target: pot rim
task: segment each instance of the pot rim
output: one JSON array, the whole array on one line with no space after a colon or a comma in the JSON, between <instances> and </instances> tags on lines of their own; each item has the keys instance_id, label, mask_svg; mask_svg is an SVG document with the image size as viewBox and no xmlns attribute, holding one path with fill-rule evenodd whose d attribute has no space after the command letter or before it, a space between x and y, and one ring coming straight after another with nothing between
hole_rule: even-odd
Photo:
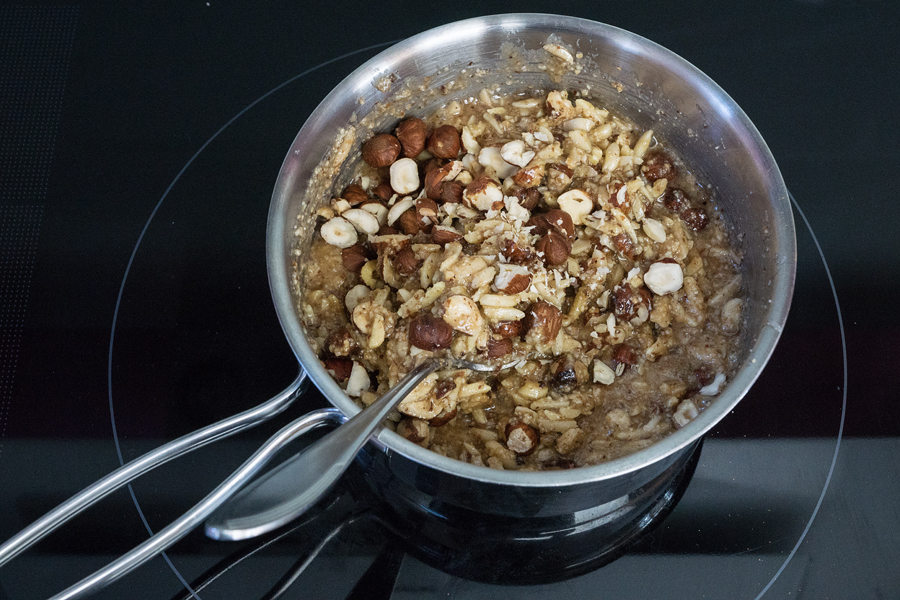
<instances>
[{"instance_id":1,"label":"pot rim","mask_svg":"<svg viewBox=\"0 0 900 600\"><path fill-rule=\"evenodd\" d=\"M568 470L532 472L502 471L470 464L443 456L419 446L384 428L372 440L383 453L395 452L419 464L429 466L445 473L480 482L521 487L562 487L612 479L662 461L683 449L708 431L735 407L756 380L773 352L786 321L792 297L796 270L796 245L794 223L786 186L769 148L749 118L727 93L695 66L671 51L643 37L616 27L581 18L535 13L518 13L478 17L443 25L408 38L383 51L356 69L331 91L310 115L293 142L278 176L269 212L267 236L267 261L270 289L283 330L298 360L318 388L332 404L350 417L360 410L328 374L306 340L295 309L291 287L289 252L293 229L286 222L285 210L300 161L296 158L306 139L312 139L336 107L370 90L374 79L391 71L389 64L402 58L442 47L448 39L476 39L486 29L501 29L511 36L523 30L538 30L547 34L562 33L613 39L617 45L633 53L648 54L677 76L690 81L694 89L738 125L753 143L768 180L776 230L771 232L779 267L772 277L773 292L764 325L754 340L746 359L722 393L690 423L643 450L605 463Z\"/></svg>"}]
</instances>

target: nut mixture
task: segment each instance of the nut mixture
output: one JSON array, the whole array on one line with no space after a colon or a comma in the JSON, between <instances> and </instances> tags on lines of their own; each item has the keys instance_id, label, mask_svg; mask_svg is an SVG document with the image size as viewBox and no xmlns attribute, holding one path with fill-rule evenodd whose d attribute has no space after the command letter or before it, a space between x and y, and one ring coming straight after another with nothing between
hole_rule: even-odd
<instances>
[{"instance_id":1,"label":"nut mixture","mask_svg":"<svg viewBox=\"0 0 900 600\"><path fill-rule=\"evenodd\" d=\"M401 404L389 421L399 435L443 455L498 469L546 470L600 463L644 448L695 418L724 386L737 361L742 313L740 262L708 193L654 135L566 91L502 96L485 90L476 97L450 103L425 120L410 116L362 145L363 164L353 183L318 211L320 231L306 260L298 261L306 282L298 305L309 335L325 366L361 406L372 403L426 356L442 353L514 367L488 377L462 370L430 374Z\"/></svg>"}]
</instances>

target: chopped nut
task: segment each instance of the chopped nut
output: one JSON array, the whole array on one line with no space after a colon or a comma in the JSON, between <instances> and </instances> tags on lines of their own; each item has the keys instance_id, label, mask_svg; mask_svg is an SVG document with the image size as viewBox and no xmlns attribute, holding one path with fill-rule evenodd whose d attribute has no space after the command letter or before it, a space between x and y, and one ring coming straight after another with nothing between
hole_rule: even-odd
<instances>
[{"instance_id":1,"label":"chopped nut","mask_svg":"<svg viewBox=\"0 0 900 600\"><path fill-rule=\"evenodd\" d=\"M741 329L741 325L743 302L741 298L734 298L725 303L722 309L722 315L721 319L723 332L727 335L732 336L737 335Z\"/></svg>"},{"instance_id":2,"label":"chopped nut","mask_svg":"<svg viewBox=\"0 0 900 600\"><path fill-rule=\"evenodd\" d=\"M402 232L408 235L414 235L418 233L421 227L418 212L414 207L401 214L397 222L397 224Z\"/></svg>"},{"instance_id":3,"label":"chopped nut","mask_svg":"<svg viewBox=\"0 0 900 600\"><path fill-rule=\"evenodd\" d=\"M355 206L370 199L369 198L365 190L358 184L350 184L341 195L341 197L349 202L351 206Z\"/></svg>"},{"instance_id":4,"label":"chopped nut","mask_svg":"<svg viewBox=\"0 0 900 600\"><path fill-rule=\"evenodd\" d=\"M414 443L419 444L426 442L429 437L429 423L420 419L407 417L402 419L397 425L396 433L402 437Z\"/></svg>"},{"instance_id":5,"label":"chopped nut","mask_svg":"<svg viewBox=\"0 0 900 600\"><path fill-rule=\"evenodd\" d=\"M410 275L414 273L419 269L420 263L416 258L415 254L410 247L405 247L396 254L393 260L397 271L403 275Z\"/></svg>"},{"instance_id":6,"label":"chopped nut","mask_svg":"<svg viewBox=\"0 0 900 600\"><path fill-rule=\"evenodd\" d=\"M495 324L492 328L493 332L503 338L511 338L521 335L523 328L523 320L511 320L509 321L502 321Z\"/></svg>"},{"instance_id":7,"label":"chopped nut","mask_svg":"<svg viewBox=\"0 0 900 600\"><path fill-rule=\"evenodd\" d=\"M594 360L594 366L593 381L597 383L601 383L605 385L609 385L613 383L615 379L615 373L610 367L600 360Z\"/></svg>"},{"instance_id":8,"label":"chopped nut","mask_svg":"<svg viewBox=\"0 0 900 600\"><path fill-rule=\"evenodd\" d=\"M418 166L414 160L410 158L402 158L390 165L390 172L391 186L398 194L408 194L417 190L420 184L418 170Z\"/></svg>"},{"instance_id":9,"label":"chopped nut","mask_svg":"<svg viewBox=\"0 0 900 600\"><path fill-rule=\"evenodd\" d=\"M676 170L673 161L668 156L661 152L655 152L646 156L641 171L649 181L654 182L660 179L666 179L670 181L676 176Z\"/></svg>"},{"instance_id":10,"label":"chopped nut","mask_svg":"<svg viewBox=\"0 0 900 600\"><path fill-rule=\"evenodd\" d=\"M348 221L341 217L334 217L322 225L320 232L322 238L329 244L341 248L347 248L357 243L358 237L356 228Z\"/></svg>"},{"instance_id":11,"label":"chopped nut","mask_svg":"<svg viewBox=\"0 0 900 600\"><path fill-rule=\"evenodd\" d=\"M517 294L525 290L529 287L532 278L530 273L526 267L507 264L500 264L498 274L494 281L494 284L498 290L506 294L511 295Z\"/></svg>"},{"instance_id":12,"label":"chopped nut","mask_svg":"<svg viewBox=\"0 0 900 600\"><path fill-rule=\"evenodd\" d=\"M693 231L701 231L707 226L709 219L705 211L700 208L694 207L686 209L680 213L682 219Z\"/></svg>"},{"instance_id":13,"label":"chopped nut","mask_svg":"<svg viewBox=\"0 0 900 600\"><path fill-rule=\"evenodd\" d=\"M526 166L535 156L535 152L531 151L526 151L525 144L522 140L515 140L505 144L500 151L501 158L510 164L522 168Z\"/></svg>"},{"instance_id":14,"label":"chopped nut","mask_svg":"<svg viewBox=\"0 0 900 600\"><path fill-rule=\"evenodd\" d=\"M561 326L562 318L560 310L556 307L544 301L537 301L527 311L523 326L529 335L533 335L539 340L544 343L552 342L556 337L559 332Z\"/></svg>"},{"instance_id":15,"label":"chopped nut","mask_svg":"<svg viewBox=\"0 0 900 600\"><path fill-rule=\"evenodd\" d=\"M477 335L482 330L483 324L483 319L476 303L469 297L460 295L456 295L448 298L443 305L444 311L443 320L454 329L471 336Z\"/></svg>"},{"instance_id":16,"label":"chopped nut","mask_svg":"<svg viewBox=\"0 0 900 600\"><path fill-rule=\"evenodd\" d=\"M501 254L508 262L519 265L529 263L533 257L533 251L527 246L522 246L511 240L504 240Z\"/></svg>"},{"instance_id":17,"label":"chopped nut","mask_svg":"<svg viewBox=\"0 0 900 600\"><path fill-rule=\"evenodd\" d=\"M461 234L451 227L439 226L435 226L433 229L431 234L433 242L442 246L446 245L447 243L459 241L462 236Z\"/></svg>"},{"instance_id":18,"label":"chopped nut","mask_svg":"<svg viewBox=\"0 0 900 600\"><path fill-rule=\"evenodd\" d=\"M574 225L581 225L584 217L591 213L593 209L593 201L587 193L579 189L572 189L559 196L558 201L560 208L570 216Z\"/></svg>"},{"instance_id":19,"label":"chopped nut","mask_svg":"<svg viewBox=\"0 0 900 600\"><path fill-rule=\"evenodd\" d=\"M683 273L680 265L676 263L664 262L656 262L651 265L644 276L644 281L653 293L660 295L668 294L680 290L683 284Z\"/></svg>"},{"instance_id":20,"label":"chopped nut","mask_svg":"<svg viewBox=\"0 0 900 600\"><path fill-rule=\"evenodd\" d=\"M507 424L505 434L507 447L520 456L526 456L535 451L539 443L539 438L537 433L532 427L521 422Z\"/></svg>"},{"instance_id":21,"label":"chopped nut","mask_svg":"<svg viewBox=\"0 0 900 600\"><path fill-rule=\"evenodd\" d=\"M400 154L401 150L401 145L397 138L389 134L379 134L374 137L363 145L362 152L363 160L372 167L386 167L391 165L396 161Z\"/></svg>"},{"instance_id":22,"label":"chopped nut","mask_svg":"<svg viewBox=\"0 0 900 600\"><path fill-rule=\"evenodd\" d=\"M480 176L472 181L466 188L462 198L467 205L482 211L495 210L499 210L503 205L503 193L498 183L489 177L485 176Z\"/></svg>"},{"instance_id":23,"label":"chopped nut","mask_svg":"<svg viewBox=\"0 0 900 600\"><path fill-rule=\"evenodd\" d=\"M377 234L380 228L380 225L377 218L370 212L361 208L353 208L342 213L342 217L351 223L359 231L371 235Z\"/></svg>"},{"instance_id":24,"label":"chopped nut","mask_svg":"<svg viewBox=\"0 0 900 600\"><path fill-rule=\"evenodd\" d=\"M323 361L325 369L331 372L335 378L337 380L341 382L346 380L350 377L354 362L350 359L345 357L330 357Z\"/></svg>"},{"instance_id":25,"label":"chopped nut","mask_svg":"<svg viewBox=\"0 0 900 600\"><path fill-rule=\"evenodd\" d=\"M371 386L371 380L369 375L365 368L360 363L353 361L352 368L347 381L346 393L352 397L358 397Z\"/></svg>"},{"instance_id":26,"label":"chopped nut","mask_svg":"<svg viewBox=\"0 0 900 600\"><path fill-rule=\"evenodd\" d=\"M351 272L360 273L362 266L372 258L366 248L361 244L356 244L341 250L342 263L345 269Z\"/></svg>"},{"instance_id":27,"label":"chopped nut","mask_svg":"<svg viewBox=\"0 0 900 600\"><path fill-rule=\"evenodd\" d=\"M487 343L487 356L489 359L493 359L510 354L513 350L513 342L509 339L501 339L497 340L490 338Z\"/></svg>"}]
</instances>

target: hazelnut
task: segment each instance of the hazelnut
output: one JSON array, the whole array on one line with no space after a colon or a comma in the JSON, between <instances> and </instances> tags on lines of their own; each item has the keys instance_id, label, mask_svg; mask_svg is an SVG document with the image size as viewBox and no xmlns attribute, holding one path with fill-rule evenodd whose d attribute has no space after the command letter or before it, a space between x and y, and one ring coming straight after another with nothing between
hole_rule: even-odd
<instances>
[{"instance_id":1,"label":"hazelnut","mask_svg":"<svg viewBox=\"0 0 900 600\"><path fill-rule=\"evenodd\" d=\"M492 329L493 333L503 338L511 338L521 335L523 328L523 321L518 321L512 320L510 321L502 321L493 326Z\"/></svg>"},{"instance_id":2,"label":"hazelnut","mask_svg":"<svg viewBox=\"0 0 900 600\"><path fill-rule=\"evenodd\" d=\"M416 209L412 208L402 213L397 223L401 231L408 235L413 235L417 234L420 228L418 213Z\"/></svg>"},{"instance_id":3,"label":"hazelnut","mask_svg":"<svg viewBox=\"0 0 900 600\"><path fill-rule=\"evenodd\" d=\"M546 213L532 216L530 220L526 223L526 227L533 227L532 233L536 235L543 235L552 230L554 230L564 235L570 242L574 240L574 224L571 215L560 209L552 209Z\"/></svg>"},{"instance_id":4,"label":"hazelnut","mask_svg":"<svg viewBox=\"0 0 900 600\"><path fill-rule=\"evenodd\" d=\"M610 196L609 201L610 205L620 208L626 212L630 209L632 202L628 194L627 188L623 183L619 183L614 186L614 189Z\"/></svg>"},{"instance_id":5,"label":"hazelnut","mask_svg":"<svg viewBox=\"0 0 900 600\"><path fill-rule=\"evenodd\" d=\"M516 187L511 190L511 194L517 198L520 206L530 211L534 209L542 198L542 195L537 188Z\"/></svg>"},{"instance_id":6,"label":"hazelnut","mask_svg":"<svg viewBox=\"0 0 900 600\"><path fill-rule=\"evenodd\" d=\"M655 152L645 157L641 170L642 173L651 183L664 178L670 181L676 176L676 169L671 158L661 152Z\"/></svg>"},{"instance_id":7,"label":"hazelnut","mask_svg":"<svg viewBox=\"0 0 900 600\"><path fill-rule=\"evenodd\" d=\"M350 359L345 357L330 357L323 360L325 369L331 372L336 380L341 382L347 380L350 376L354 362Z\"/></svg>"},{"instance_id":8,"label":"hazelnut","mask_svg":"<svg viewBox=\"0 0 900 600\"><path fill-rule=\"evenodd\" d=\"M348 201L353 207L370 199L364 189L359 184L351 184L345 189L341 195L341 198Z\"/></svg>"},{"instance_id":9,"label":"hazelnut","mask_svg":"<svg viewBox=\"0 0 900 600\"><path fill-rule=\"evenodd\" d=\"M613 350L612 360L618 364L623 364L627 366L633 366L638 363L636 354L632 348L625 344L618 344Z\"/></svg>"},{"instance_id":10,"label":"hazelnut","mask_svg":"<svg viewBox=\"0 0 900 600\"><path fill-rule=\"evenodd\" d=\"M452 341L453 331L452 327L442 319L433 316L429 314L423 314L412 319L409 324L409 331L408 338L410 343L414 346L423 350L433 351L442 349L448 347Z\"/></svg>"},{"instance_id":11,"label":"hazelnut","mask_svg":"<svg viewBox=\"0 0 900 600\"><path fill-rule=\"evenodd\" d=\"M377 135L365 143L362 148L362 156L364 161L372 167L385 167L389 166L395 162L399 156L401 151L401 145L397 138L390 134L384 134Z\"/></svg>"},{"instance_id":12,"label":"hazelnut","mask_svg":"<svg viewBox=\"0 0 900 600\"><path fill-rule=\"evenodd\" d=\"M509 338L495 339L492 338L487 340L487 356L489 359L493 359L501 357L511 353L513 350L513 343Z\"/></svg>"},{"instance_id":13,"label":"hazelnut","mask_svg":"<svg viewBox=\"0 0 900 600\"><path fill-rule=\"evenodd\" d=\"M342 263L345 269L351 272L358 274L365 263L374 258L364 245L360 244L356 244L347 248L342 248L341 253Z\"/></svg>"},{"instance_id":14,"label":"hazelnut","mask_svg":"<svg viewBox=\"0 0 900 600\"><path fill-rule=\"evenodd\" d=\"M433 427L440 427L447 424L457 416L458 410L456 406L451 410L444 409L436 416L429 420L429 424Z\"/></svg>"},{"instance_id":15,"label":"hazelnut","mask_svg":"<svg viewBox=\"0 0 900 600\"><path fill-rule=\"evenodd\" d=\"M351 333L344 327L333 332L327 340L326 345L329 351L337 357L344 357L348 356L355 350L357 345Z\"/></svg>"},{"instance_id":16,"label":"hazelnut","mask_svg":"<svg viewBox=\"0 0 900 600\"><path fill-rule=\"evenodd\" d=\"M499 272L494 281L496 288L503 293L510 295L517 294L527 289L531 283L532 278L530 273L526 267L506 264L499 264Z\"/></svg>"},{"instance_id":17,"label":"hazelnut","mask_svg":"<svg viewBox=\"0 0 900 600\"><path fill-rule=\"evenodd\" d=\"M420 419L412 418L403 418L397 425L396 433L402 437L414 443L420 444L428 439L429 435L429 423Z\"/></svg>"},{"instance_id":18,"label":"hazelnut","mask_svg":"<svg viewBox=\"0 0 900 600\"><path fill-rule=\"evenodd\" d=\"M550 226L566 236L570 242L574 240L575 234L574 224L571 215L564 211L559 209L552 209L545 214L545 217Z\"/></svg>"},{"instance_id":19,"label":"hazelnut","mask_svg":"<svg viewBox=\"0 0 900 600\"><path fill-rule=\"evenodd\" d=\"M431 154L439 158L446 158L455 159L458 155L461 147L460 136L456 128L451 125L443 125L434 130L428 141L428 149Z\"/></svg>"},{"instance_id":20,"label":"hazelnut","mask_svg":"<svg viewBox=\"0 0 900 600\"><path fill-rule=\"evenodd\" d=\"M410 275L416 272L419 268L420 264L411 248L407 246L402 249L394 256L393 263L399 273L403 275Z\"/></svg>"},{"instance_id":21,"label":"hazelnut","mask_svg":"<svg viewBox=\"0 0 900 600\"><path fill-rule=\"evenodd\" d=\"M613 238L613 242L620 254L621 254L630 260L634 260L638 254L638 250L634 243L628 235L624 232L617 235Z\"/></svg>"},{"instance_id":22,"label":"hazelnut","mask_svg":"<svg viewBox=\"0 0 900 600\"><path fill-rule=\"evenodd\" d=\"M571 244L565 236L555 231L550 231L542 237L535 246L538 254L543 256L543 260L549 265L560 265L565 263L571 251Z\"/></svg>"},{"instance_id":23,"label":"hazelnut","mask_svg":"<svg viewBox=\"0 0 900 600\"><path fill-rule=\"evenodd\" d=\"M465 203L481 211L498 210L504 206L504 196L500 184L485 174L474 179L466 188L463 197Z\"/></svg>"},{"instance_id":24,"label":"hazelnut","mask_svg":"<svg viewBox=\"0 0 900 600\"><path fill-rule=\"evenodd\" d=\"M400 122L396 128L395 134L401 145L404 157L415 158L424 150L427 136L427 126L423 120L415 117L411 117Z\"/></svg>"},{"instance_id":25,"label":"hazelnut","mask_svg":"<svg viewBox=\"0 0 900 600\"><path fill-rule=\"evenodd\" d=\"M545 167L544 162L537 165L529 167L523 167L513 175L513 181L524 188L532 188L540 185L544 175Z\"/></svg>"},{"instance_id":26,"label":"hazelnut","mask_svg":"<svg viewBox=\"0 0 900 600\"><path fill-rule=\"evenodd\" d=\"M690 207L690 203L683 192L676 188L668 188L663 195L662 200L665 207L675 212L681 213L682 212Z\"/></svg>"},{"instance_id":27,"label":"hazelnut","mask_svg":"<svg viewBox=\"0 0 900 600\"><path fill-rule=\"evenodd\" d=\"M384 201L387 201L391 199L395 193L391 187L389 183L383 182L373 188L373 192L375 196Z\"/></svg>"},{"instance_id":28,"label":"hazelnut","mask_svg":"<svg viewBox=\"0 0 900 600\"><path fill-rule=\"evenodd\" d=\"M576 373L573 360L566 356L559 358L550 365L550 387L555 391L562 394L567 394L573 391L579 382Z\"/></svg>"},{"instance_id":29,"label":"hazelnut","mask_svg":"<svg viewBox=\"0 0 900 600\"><path fill-rule=\"evenodd\" d=\"M573 178L573 172L566 164L554 164L549 166L547 173L547 184L550 191L555 194L559 194L566 190Z\"/></svg>"},{"instance_id":30,"label":"hazelnut","mask_svg":"<svg viewBox=\"0 0 900 600\"><path fill-rule=\"evenodd\" d=\"M650 307L650 295L648 290L642 287L638 290L626 283L615 288L612 293L614 313L617 318L626 319L631 319L637 316L639 307L643 306L649 313Z\"/></svg>"},{"instance_id":31,"label":"hazelnut","mask_svg":"<svg viewBox=\"0 0 900 600\"><path fill-rule=\"evenodd\" d=\"M407 158L402 158L390 165L390 184L392 189L401 194L410 194L414 192L419 188L420 182L419 178L418 165L413 159Z\"/></svg>"},{"instance_id":32,"label":"hazelnut","mask_svg":"<svg viewBox=\"0 0 900 600\"><path fill-rule=\"evenodd\" d=\"M427 219L435 224L438 220L438 211L439 209L437 203L433 200L429 198L420 198L416 200L416 208L420 219Z\"/></svg>"},{"instance_id":33,"label":"hazelnut","mask_svg":"<svg viewBox=\"0 0 900 600\"><path fill-rule=\"evenodd\" d=\"M521 246L512 240L504 240L501 252L502 255L509 263L521 265L530 262L533 258L533 251L527 246Z\"/></svg>"},{"instance_id":34,"label":"hazelnut","mask_svg":"<svg viewBox=\"0 0 900 600\"><path fill-rule=\"evenodd\" d=\"M505 434L507 447L520 456L526 456L531 454L538 446L539 438L537 432L530 426L520 421L515 423L509 423L506 427Z\"/></svg>"},{"instance_id":35,"label":"hazelnut","mask_svg":"<svg viewBox=\"0 0 900 600\"><path fill-rule=\"evenodd\" d=\"M543 301L538 301L531 305L525 315L523 326L529 333L533 332L538 339L544 343L552 342L557 336L561 328L562 318L560 310L553 305Z\"/></svg>"},{"instance_id":36,"label":"hazelnut","mask_svg":"<svg viewBox=\"0 0 900 600\"><path fill-rule=\"evenodd\" d=\"M702 231L707 225L709 220L707 214L702 208L692 207L686 209L680 213L681 217L690 228L695 231Z\"/></svg>"},{"instance_id":37,"label":"hazelnut","mask_svg":"<svg viewBox=\"0 0 900 600\"><path fill-rule=\"evenodd\" d=\"M443 246L448 243L457 241L461 239L462 235L451 227L443 226L435 226L431 233L433 243Z\"/></svg>"},{"instance_id":38,"label":"hazelnut","mask_svg":"<svg viewBox=\"0 0 900 600\"><path fill-rule=\"evenodd\" d=\"M456 181L445 182L442 184L441 189L440 200L446 203L461 203L462 201L465 188L460 182Z\"/></svg>"}]
</instances>

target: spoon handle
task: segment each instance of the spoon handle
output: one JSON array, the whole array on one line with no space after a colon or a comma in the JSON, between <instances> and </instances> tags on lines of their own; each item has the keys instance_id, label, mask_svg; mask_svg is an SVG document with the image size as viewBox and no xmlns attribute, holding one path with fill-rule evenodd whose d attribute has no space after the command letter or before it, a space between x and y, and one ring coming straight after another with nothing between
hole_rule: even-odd
<instances>
[{"instance_id":1,"label":"spoon handle","mask_svg":"<svg viewBox=\"0 0 900 600\"><path fill-rule=\"evenodd\" d=\"M263 404L178 438L120 467L73 496L0 545L0 567L72 518L110 493L156 467L196 449L263 422L284 411L302 391L307 377L305 371L301 371L297 378L284 390Z\"/></svg>"},{"instance_id":2,"label":"spoon handle","mask_svg":"<svg viewBox=\"0 0 900 600\"><path fill-rule=\"evenodd\" d=\"M140 545L96 572L51 598L50 600L71 600L84 597L99 590L120 578L184 537L198 525L247 481L260 471L270 459L287 444L309 430L327 422L340 422L343 417L336 408L315 411L295 420L276 433L230 476L195 506Z\"/></svg>"},{"instance_id":3,"label":"spoon handle","mask_svg":"<svg viewBox=\"0 0 900 600\"><path fill-rule=\"evenodd\" d=\"M222 540L237 540L250 538L275 529L300 516L324 496L343 474L361 448L398 402L426 377L446 364L438 360L428 360L411 370L396 386L374 403L303 451L243 489L227 501L206 522L205 531L210 538Z\"/></svg>"}]
</instances>

